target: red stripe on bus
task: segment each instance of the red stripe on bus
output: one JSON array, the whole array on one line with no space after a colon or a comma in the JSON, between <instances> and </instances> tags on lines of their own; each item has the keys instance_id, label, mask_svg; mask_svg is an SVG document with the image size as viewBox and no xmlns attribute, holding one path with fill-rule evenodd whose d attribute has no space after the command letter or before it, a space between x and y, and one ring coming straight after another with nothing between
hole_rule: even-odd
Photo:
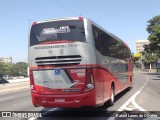
<instances>
[{"instance_id":1,"label":"red stripe on bus","mask_svg":"<svg viewBox=\"0 0 160 120\"><path fill-rule=\"evenodd\" d=\"M37 45L51 44L64 43L70 43L75 41L67 40L57 40L55 41L44 42Z\"/></svg>"}]
</instances>

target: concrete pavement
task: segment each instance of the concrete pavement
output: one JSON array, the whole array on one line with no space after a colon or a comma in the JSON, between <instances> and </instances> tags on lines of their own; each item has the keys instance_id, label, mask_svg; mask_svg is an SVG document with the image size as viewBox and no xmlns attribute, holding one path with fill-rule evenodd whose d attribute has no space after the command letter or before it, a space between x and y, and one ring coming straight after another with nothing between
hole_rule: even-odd
<instances>
[{"instance_id":1,"label":"concrete pavement","mask_svg":"<svg viewBox=\"0 0 160 120\"><path fill-rule=\"evenodd\" d=\"M25 82L29 81L29 78L25 78L21 79L13 79L7 80L10 84L13 83Z\"/></svg>"},{"instance_id":2,"label":"concrete pavement","mask_svg":"<svg viewBox=\"0 0 160 120\"><path fill-rule=\"evenodd\" d=\"M18 90L29 89L29 78L26 78L22 79L17 79L13 80L9 80L8 79L9 83L6 83L0 84L0 94L3 93L10 92Z\"/></svg>"}]
</instances>

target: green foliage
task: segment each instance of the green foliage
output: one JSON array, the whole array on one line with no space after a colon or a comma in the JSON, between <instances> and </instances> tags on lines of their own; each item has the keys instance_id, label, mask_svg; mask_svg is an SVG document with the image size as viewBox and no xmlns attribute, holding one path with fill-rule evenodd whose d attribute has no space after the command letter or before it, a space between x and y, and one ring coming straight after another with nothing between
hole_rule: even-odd
<instances>
[{"instance_id":1,"label":"green foliage","mask_svg":"<svg viewBox=\"0 0 160 120\"><path fill-rule=\"evenodd\" d=\"M7 63L0 62L0 75L6 75L11 74L11 70L12 66L11 64Z\"/></svg>"},{"instance_id":2,"label":"green foliage","mask_svg":"<svg viewBox=\"0 0 160 120\"><path fill-rule=\"evenodd\" d=\"M160 15L159 15L157 16L156 16L149 20L148 23L149 23L146 30L147 30L149 34L148 39L150 42L150 44L149 45L145 45L144 47L146 52L150 52L156 54L160 54Z\"/></svg>"},{"instance_id":3,"label":"green foliage","mask_svg":"<svg viewBox=\"0 0 160 120\"><path fill-rule=\"evenodd\" d=\"M15 64L6 63L0 62L0 75L5 75L20 76L26 76L27 74L27 70L28 64L24 62L19 62Z\"/></svg>"},{"instance_id":4,"label":"green foliage","mask_svg":"<svg viewBox=\"0 0 160 120\"><path fill-rule=\"evenodd\" d=\"M157 62L158 58L155 54L149 53L145 53L144 56L144 60L146 63L150 63Z\"/></svg>"}]
</instances>

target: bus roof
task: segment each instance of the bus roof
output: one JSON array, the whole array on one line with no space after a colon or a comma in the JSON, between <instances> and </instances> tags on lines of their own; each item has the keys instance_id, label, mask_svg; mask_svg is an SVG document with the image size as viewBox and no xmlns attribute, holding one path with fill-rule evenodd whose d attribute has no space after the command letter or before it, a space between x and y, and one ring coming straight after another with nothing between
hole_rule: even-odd
<instances>
[{"instance_id":1,"label":"bus roof","mask_svg":"<svg viewBox=\"0 0 160 120\"><path fill-rule=\"evenodd\" d=\"M35 22L38 23L43 23L47 22L56 21L69 20L82 20L84 18L82 17L65 17L63 18L55 18L46 20L42 20Z\"/></svg>"}]
</instances>

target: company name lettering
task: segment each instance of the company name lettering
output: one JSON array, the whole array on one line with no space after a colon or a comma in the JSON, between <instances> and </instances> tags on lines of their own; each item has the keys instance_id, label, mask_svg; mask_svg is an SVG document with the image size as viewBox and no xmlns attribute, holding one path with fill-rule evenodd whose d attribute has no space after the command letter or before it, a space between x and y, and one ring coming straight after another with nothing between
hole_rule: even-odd
<instances>
[{"instance_id":1,"label":"company name lettering","mask_svg":"<svg viewBox=\"0 0 160 120\"><path fill-rule=\"evenodd\" d=\"M53 45L41 46L37 46L33 48L36 50L45 49L58 48L72 47L77 47L79 45L75 44L68 44L64 45Z\"/></svg>"}]
</instances>

